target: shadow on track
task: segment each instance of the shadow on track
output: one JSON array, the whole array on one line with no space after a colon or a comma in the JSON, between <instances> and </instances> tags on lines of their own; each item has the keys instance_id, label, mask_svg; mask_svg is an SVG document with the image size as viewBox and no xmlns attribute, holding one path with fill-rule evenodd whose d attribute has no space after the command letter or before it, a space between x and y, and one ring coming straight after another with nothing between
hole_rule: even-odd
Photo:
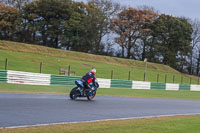
<instances>
[{"instance_id":1,"label":"shadow on track","mask_svg":"<svg viewBox=\"0 0 200 133\"><path fill-rule=\"evenodd\" d=\"M90 102L95 102L95 100L89 100L82 98L84 99L79 98L81 99L71 100L70 98L68 99L67 100L75 102L87 102L92 103Z\"/></svg>"}]
</instances>

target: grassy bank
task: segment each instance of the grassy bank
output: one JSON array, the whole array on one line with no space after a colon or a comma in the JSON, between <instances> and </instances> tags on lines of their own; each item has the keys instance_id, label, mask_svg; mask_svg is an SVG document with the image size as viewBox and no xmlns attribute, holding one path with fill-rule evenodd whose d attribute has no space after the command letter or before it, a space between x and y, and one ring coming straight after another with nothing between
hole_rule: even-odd
<instances>
[{"instance_id":1,"label":"grassy bank","mask_svg":"<svg viewBox=\"0 0 200 133\"><path fill-rule=\"evenodd\" d=\"M138 119L126 120L110 121L96 122L84 123L72 124L56 125L37 127L22 128L16 129L0 129L0 132L7 133L56 133L54 132L61 133L95 133L146 133L199 133L200 129L200 116L198 115L196 116L182 116L170 117L152 118Z\"/></svg>"},{"instance_id":2,"label":"grassy bank","mask_svg":"<svg viewBox=\"0 0 200 133\"><path fill-rule=\"evenodd\" d=\"M138 80L143 81L144 77L144 69L145 65L143 61L138 61L134 60L117 58L113 57L104 56L88 54L79 52L67 51L56 49L35 45L26 44L6 41L0 41L0 69L4 69L5 63L5 59L8 58L8 69L11 70L23 71L32 72L40 72L40 62L43 62L43 68L41 72L51 74L59 74L59 69L63 68L67 69L70 64L71 68L71 71L75 72L77 76L81 76L91 69L94 66L97 70L97 78L111 78L111 71L114 70L113 79L120 79L127 80L129 76L129 70L131 74L130 79L133 80ZM192 79L191 83L196 84L198 83L198 78L193 76L184 75L173 69L168 66L152 63L147 63L147 74L146 81L157 82L157 76L159 73L159 82L165 82L165 75L167 75L167 82L172 84L174 75L175 77L174 83L181 83L181 78L183 76L182 83L189 84L190 82L190 76Z\"/></svg>"},{"instance_id":3,"label":"grassy bank","mask_svg":"<svg viewBox=\"0 0 200 133\"><path fill-rule=\"evenodd\" d=\"M174 91L156 90L142 90L124 89L118 89L108 88L110 89L104 88L99 88L97 94L97 95L114 96L120 96L135 97L162 98L181 99L200 100L200 92L188 91ZM56 94L66 94L70 92L70 90L74 87L56 86L40 86L28 85L10 84L0 83L0 92L7 92L14 93L12 92L25 93L37 93Z\"/></svg>"}]
</instances>

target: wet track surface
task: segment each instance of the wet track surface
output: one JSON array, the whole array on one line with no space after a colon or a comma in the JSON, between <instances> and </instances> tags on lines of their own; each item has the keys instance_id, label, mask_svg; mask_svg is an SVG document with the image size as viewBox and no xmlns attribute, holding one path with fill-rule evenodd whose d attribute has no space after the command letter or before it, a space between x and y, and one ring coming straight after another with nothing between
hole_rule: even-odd
<instances>
[{"instance_id":1,"label":"wet track surface","mask_svg":"<svg viewBox=\"0 0 200 133\"><path fill-rule=\"evenodd\" d=\"M93 101L88 101L87 98L81 98L74 101L69 99L68 95L59 95L37 94L20 94L0 93L0 128L7 127L23 126L32 125L44 124L72 122L88 121L110 119L141 117L156 116L165 115L188 114L200 114L200 101L188 100L165 99L145 98L114 97L108 96L96 96Z\"/></svg>"}]
</instances>

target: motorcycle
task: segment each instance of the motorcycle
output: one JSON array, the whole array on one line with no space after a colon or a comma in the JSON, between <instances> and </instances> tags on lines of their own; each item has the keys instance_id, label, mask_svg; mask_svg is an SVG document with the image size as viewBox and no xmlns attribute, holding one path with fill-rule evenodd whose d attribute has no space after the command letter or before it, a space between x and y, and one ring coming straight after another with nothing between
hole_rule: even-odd
<instances>
[{"instance_id":1,"label":"motorcycle","mask_svg":"<svg viewBox=\"0 0 200 133\"><path fill-rule=\"evenodd\" d=\"M98 89L99 85L97 79L96 79L94 84L92 83L91 83L88 85L92 88L90 89L86 89L83 84L83 81L81 80L76 80L75 83L77 86L72 89L69 95L72 100L74 100L78 98L79 97L87 97L88 100L91 100L95 97L97 89Z\"/></svg>"}]
</instances>

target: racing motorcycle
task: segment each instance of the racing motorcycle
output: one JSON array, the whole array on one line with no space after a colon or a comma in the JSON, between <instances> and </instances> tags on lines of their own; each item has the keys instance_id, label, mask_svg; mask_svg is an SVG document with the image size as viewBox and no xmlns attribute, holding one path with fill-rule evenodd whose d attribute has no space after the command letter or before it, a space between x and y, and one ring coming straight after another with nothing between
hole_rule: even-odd
<instances>
[{"instance_id":1,"label":"racing motorcycle","mask_svg":"<svg viewBox=\"0 0 200 133\"><path fill-rule=\"evenodd\" d=\"M96 79L94 84L92 83L91 83L88 85L92 88L90 89L86 89L83 84L83 81L80 80L76 80L75 83L77 86L72 89L69 95L72 100L74 100L78 98L79 97L87 97L88 100L91 100L95 97L97 89L98 89L99 85L97 79Z\"/></svg>"}]
</instances>

